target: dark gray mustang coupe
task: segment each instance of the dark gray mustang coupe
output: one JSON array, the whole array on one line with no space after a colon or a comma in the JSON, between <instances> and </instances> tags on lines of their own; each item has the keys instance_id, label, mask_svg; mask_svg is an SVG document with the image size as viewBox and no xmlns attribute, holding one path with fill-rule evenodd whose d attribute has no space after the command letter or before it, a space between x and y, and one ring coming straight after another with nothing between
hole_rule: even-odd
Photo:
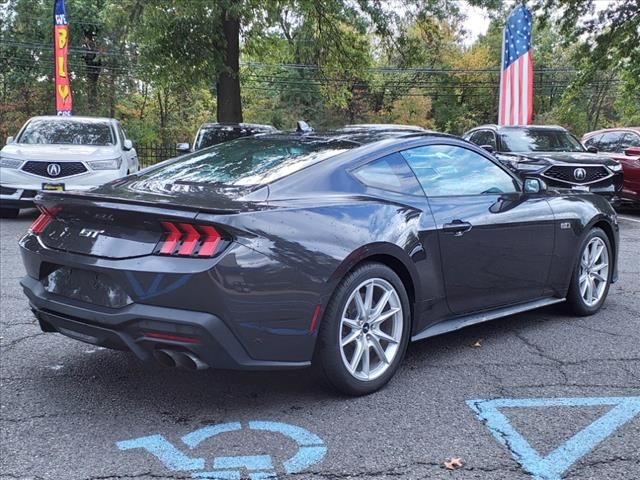
<instances>
[{"instance_id":1,"label":"dark gray mustang coupe","mask_svg":"<svg viewBox=\"0 0 640 480\"><path fill-rule=\"evenodd\" d=\"M259 369L307 367L312 364L339 390L356 395L369 393L385 385L397 370L408 343L481 322L564 301L575 315L589 315L599 311L616 276L618 229L616 215L604 197L578 192L547 192L544 181L532 177L521 180L484 150L458 138L440 134L365 128L329 133L270 134L237 140L168 161L88 192L47 192L35 199L42 213L19 243L28 275L21 283L44 332L57 332L85 342L134 352L140 359L172 366Z\"/></svg>"}]
</instances>

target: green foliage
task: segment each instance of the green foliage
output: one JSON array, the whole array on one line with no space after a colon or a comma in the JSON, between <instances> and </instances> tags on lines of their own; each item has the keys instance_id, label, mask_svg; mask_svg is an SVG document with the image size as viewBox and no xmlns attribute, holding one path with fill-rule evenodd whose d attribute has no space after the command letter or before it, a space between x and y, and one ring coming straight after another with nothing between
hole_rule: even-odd
<instances>
[{"instance_id":1,"label":"green foliage","mask_svg":"<svg viewBox=\"0 0 640 480\"><path fill-rule=\"evenodd\" d=\"M376 0L192 0L66 0L71 27L69 61L75 114L116 116L122 120L131 137L144 144L190 141L200 122L216 120L218 78L230 69L225 65L226 40L222 21L230 16L240 21L241 46L239 74L244 121L272 124L281 129L294 128L296 120L305 119L318 129L359 122L393 122L414 124L458 134L477 124L496 121L502 27L509 12L501 0L472 0L468 3L488 8L492 16L488 31L470 46L461 42L463 15L459 2L428 0L387 2ZM599 127L620 124L640 124L640 20L638 0L621 0L596 12L594 0L528 0L537 13L533 35L534 66L539 72L535 79L535 122L565 124L577 134ZM53 113L52 0L9 0L0 10L0 136L12 134L31 115Z\"/></svg>"}]
</instances>

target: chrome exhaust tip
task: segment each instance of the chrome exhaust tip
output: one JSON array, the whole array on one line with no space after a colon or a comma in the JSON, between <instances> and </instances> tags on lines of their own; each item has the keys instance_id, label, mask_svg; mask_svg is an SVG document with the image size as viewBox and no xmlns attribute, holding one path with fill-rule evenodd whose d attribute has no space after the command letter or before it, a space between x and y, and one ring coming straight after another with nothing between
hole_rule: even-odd
<instances>
[{"instance_id":1,"label":"chrome exhaust tip","mask_svg":"<svg viewBox=\"0 0 640 480\"><path fill-rule=\"evenodd\" d=\"M187 352L179 352L178 357L176 361L177 366L193 371L206 369L210 367L195 355L191 353Z\"/></svg>"},{"instance_id":2,"label":"chrome exhaust tip","mask_svg":"<svg viewBox=\"0 0 640 480\"><path fill-rule=\"evenodd\" d=\"M155 350L153 353L155 360L160 364L166 367L178 367L178 354L170 350L166 350L162 349L163 350Z\"/></svg>"}]
</instances>

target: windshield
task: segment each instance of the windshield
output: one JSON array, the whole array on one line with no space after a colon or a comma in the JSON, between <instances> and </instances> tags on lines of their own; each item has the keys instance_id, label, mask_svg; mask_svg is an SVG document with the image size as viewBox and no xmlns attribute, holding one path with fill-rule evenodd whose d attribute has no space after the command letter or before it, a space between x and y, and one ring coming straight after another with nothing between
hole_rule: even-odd
<instances>
[{"instance_id":1,"label":"windshield","mask_svg":"<svg viewBox=\"0 0 640 480\"><path fill-rule=\"evenodd\" d=\"M116 144L111 126L107 123L75 121L66 120L34 120L29 122L17 141L18 143L27 144L66 144L83 145L110 146Z\"/></svg>"},{"instance_id":2,"label":"windshield","mask_svg":"<svg viewBox=\"0 0 640 480\"><path fill-rule=\"evenodd\" d=\"M214 127L203 127L199 132L194 146L194 150L199 150L238 138L252 135L263 132L260 130L255 128L236 126L218 126Z\"/></svg>"},{"instance_id":3,"label":"windshield","mask_svg":"<svg viewBox=\"0 0 640 480\"><path fill-rule=\"evenodd\" d=\"M514 129L501 132L500 136L502 143L502 151L507 152L530 152L534 151L545 152L583 152L585 151L581 144L572 136L568 132L559 130L525 129Z\"/></svg>"},{"instance_id":4,"label":"windshield","mask_svg":"<svg viewBox=\"0 0 640 480\"><path fill-rule=\"evenodd\" d=\"M358 144L343 141L320 139L263 138L251 137L220 144L205 150L181 157L149 170L139 176L140 181L182 183L222 184L239 186L262 185L286 176L308 166L357 146Z\"/></svg>"}]
</instances>

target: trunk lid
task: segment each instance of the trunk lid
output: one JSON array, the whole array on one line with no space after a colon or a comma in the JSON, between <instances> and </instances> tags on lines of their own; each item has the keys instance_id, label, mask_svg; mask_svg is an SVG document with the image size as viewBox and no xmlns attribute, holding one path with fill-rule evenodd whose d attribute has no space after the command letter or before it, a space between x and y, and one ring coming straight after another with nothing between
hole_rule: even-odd
<instances>
[{"instance_id":1,"label":"trunk lid","mask_svg":"<svg viewBox=\"0 0 640 480\"><path fill-rule=\"evenodd\" d=\"M167 231L162 222L171 222L177 224L196 224L196 217L203 212L221 215L230 215L246 211L267 208L260 202L234 199L230 196L223 195L221 191L215 192L192 188L169 195L161 190L157 192L129 192L119 189L108 192L102 187L94 191L84 192L43 193L36 200L37 204L55 215L40 235L40 239L45 246L52 249L104 258L121 259L154 254L159 242L167 237Z\"/></svg>"}]
</instances>

